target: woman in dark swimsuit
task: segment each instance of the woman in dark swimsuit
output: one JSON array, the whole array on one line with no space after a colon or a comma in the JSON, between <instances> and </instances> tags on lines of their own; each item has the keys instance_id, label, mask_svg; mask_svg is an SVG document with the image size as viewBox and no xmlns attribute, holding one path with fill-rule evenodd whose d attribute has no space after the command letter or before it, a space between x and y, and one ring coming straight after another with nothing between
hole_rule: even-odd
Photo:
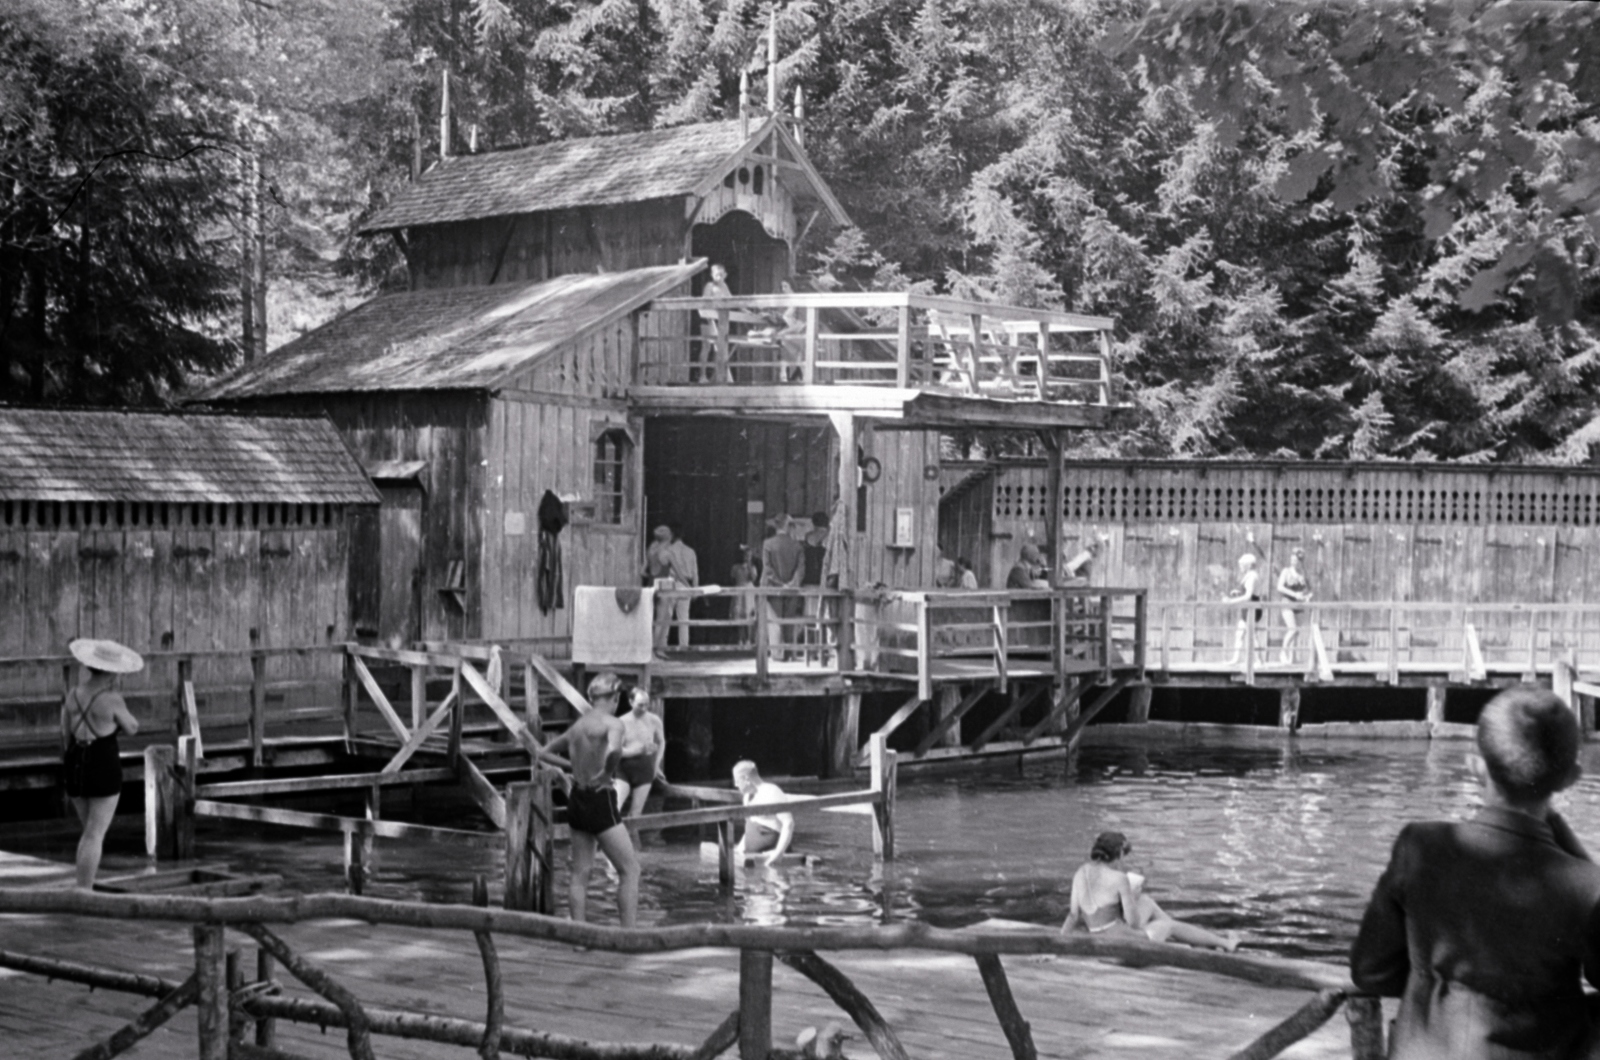
<instances>
[{"instance_id":1,"label":"woman in dark swimsuit","mask_svg":"<svg viewBox=\"0 0 1600 1060\"><path fill-rule=\"evenodd\" d=\"M92 889L102 854L104 838L114 818L123 785L118 733L136 734L138 725L115 686L119 675L143 669L140 655L114 642L82 639L70 643L69 650L86 667L80 683L62 700L63 784L84 829L76 854L76 883L79 888Z\"/></svg>"}]
</instances>

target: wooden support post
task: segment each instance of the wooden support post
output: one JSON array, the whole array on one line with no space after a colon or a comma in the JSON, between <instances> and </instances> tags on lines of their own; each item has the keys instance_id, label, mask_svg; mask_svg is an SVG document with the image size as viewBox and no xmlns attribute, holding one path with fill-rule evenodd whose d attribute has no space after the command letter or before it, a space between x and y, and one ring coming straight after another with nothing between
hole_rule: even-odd
<instances>
[{"instance_id":1,"label":"wooden support post","mask_svg":"<svg viewBox=\"0 0 1600 1060\"><path fill-rule=\"evenodd\" d=\"M1392 687L1399 687L1399 665L1400 661L1399 648L1399 613L1397 608L1390 606L1388 610L1388 637L1389 641L1385 679Z\"/></svg>"},{"instance_id":2,"label":"wooden support post","mask_svg":"<svg viewBox=\"0 0 1600 1060\"><path fill-rule=\"evenodd\" d=\"M860 1028L878 1056L884 1060L908 1060L908 1054L891 1027L866 995L839 969L811 951L793 951L780 954L778 959L819 986Z\"/></svg>"},{"instance_id":3,"label":"wooden support post","mask_svg":"<svg viewBox=\"0 0 1600 1060\"><path fill-rule=\"evenodd\" d=\"M1558 658L1553 661L1551 685L1552 692L1576 713L1578 709L1573 687L1576 680L1576 670L1564 660Z\"/></svg>"},{"instance_id":4,"label":"wooden support post","mask_svg":"<svg viewBox=\"0 0 1600 1060\"><path fill-rule=\"evenodd\" d=\"M1292 732L1299 727L1299 715L1301 699L1301 688L1297 683L1280 688L1279 699L1279 727L1288 732Z\"/></svg>"},{"instance_id":5,"label":"wooden support post","mask_svg":"<svg viewBox=\"0 0 1600 1060\"><path fill-rule=\"evenodd\" d=\"M1046 530L1050 552L1046 553L1050 583L1057 588L1061 585L1061 566L1065 554L1063 548L1064 525L1063 480L1064 475L1062 446L1059 431L1053 430L1039 430L1038 435L1046 450L1047 459L1046 478ZM1046 369L1046 363L1042 355L1039 369L1042 374Z\"/></svg>"},{"instance_id":6,"label":"wooden support post","mask_svg":"<svg viewBox=\"0 0 1600 1060\"><path fill-rule=\"evenodd\" d=\"M1099 599L1099 614L1101 637L1101 662L1103 675L1106 680L1110 679L1112 669L1116 661L1114 641L1113 596L1103 594Z\"/></svg>"},{"instance_id":7,"label":"wooden support post","mask_svg":"<svg viewBox=\"0 0 1600 1060\"><path fill-rule=\"evenodd\" d=\"M1166 672L1171 670L1170 644L1171 605L1163 605L1161 609L1160 624L1160 667L1162 671Z\"/></svg>"},{"instance_id":8,"label":"wooden support post","mask_svg":"<svg viewBox=\"0 0 1600 1060\"><path fill-rule=\"evenodd\" d=\"M961 746L960 717L957 712L962 696L959 685L951 684L938 687L936 694L936 700L929 718L934 727L934 732L941 731L932 746L945 747L957 747ZM948 726L943 723L953 715L954 719Z\"/></svg>"},{"instance_id":9,"label":"wooden support post","mask_svg":"<svg viewBox=\"0 0 1600 1060\"><path fill-rule=\"evenodd\" d=\"M536 765L533 781L512 783L506 791L506 852L504 904L506 908L552 915L554 911L554 867L552 786L554 771Z\"/></svg>"},{"instance_id":10,"label":"wooden support post","mask_svg":"<svg viewBox=\"0 0 1600 1060\"><path fill-rule=\"evenodd\" d=\"M740 1060L766 1060L771 1052L772 982L773 954L767 950L742 949L740 953L739 976L739 1026L738 1043Z\"/></svg>"},{"instance_id":11,"label":"wooden support post","mask_svg":"<svg viewBox=\"0 0 1600 1060\"><path fill-rule=\"evenodd\" d=\"M1140 590L1135 597L1134 638L1135 636L1134 663L1141 677L1147 668L1148 656L1148 597L1146 591Z\"/></svg>"},{"instance_id":12,"label":"wooden support post","mask_svg":"<svg viewBox=\"0 0 1600 1060\"><path fill-rule=\"evenodd\" d=\"M901 389L910 387L910 308L902 305L898 312L897 343L896 386Z\"/></svg>"},{"instance_id":13,"label":"wooden support post","mask_svg":"<svg viewBox=\"0 0 1600 1060\"><path fill-rule=\"evenodd\" d=\"M1350 1025L1352 1060L1382 1060L1385 1055L1382 1002L1379 998L1367 996L1353 996L1346 1000L1346 1015Z\"/></svg>"},{"instance_id":14,"label":"wooden support post","mask_svg":"<svg viewBox=\"0 0 1600 1060\"><path fill-rule=\"evenodd\" d=\"M346 741L354 739L357 733L357 713L360 684L356 669L357 658L347 650L344 661L343 700L343 725L344 737Z\"/></svg>"},{"instance_id":15,"label":"wooden support post","mask_svg":"<svg viewBox=\"0 0 1600 1060\"><path fill-rule=\"evenodd\" d=\"M192 930L195 954L195 974L197 985L198 1060L229 1060L229 1016L228 993L225 975L225 933L223 927L215 925L195 925Z\"/></svg>"},{"instance_id":16,"label":"wooden support post","mask_svg":"<svg viewBox=\"0 0 1600 1060\"><path fill-rule=\"evenodd\" d=\"M860 746L859 732L861 701L861 693L847 693L830 700L829 753L827 765L827 776L831 778L844 776L852 772Z\"/></svg>"},{"instance_id":17,"label":"wooden support post","mask_svg":"<svg viewBox=\"0 0 1600 1060\"><path fill-rule=\"evenodd\" d=\"M854 414L847 412L829 412L829 418L837 436L838 456L834 489L844 515L845 525L841 529L848 540L853 542L856 530L859 475L857 460L858 435ZM843 590L851 588L847 578L842 578L838 587ZM853 600L847 598L842 607L849 608L853 607ZM841 643L841 668L845 665L843 654L845 646Z\"/></svg>"},{"instance_id":18,"label":"wooden support post","mask_svg":"<svg viewBox=\"0 0 1600 1060\"><path fill-rule=\"evenodd\" d=\"M264 750L266 719L266 656L259 652L252 652L251 659L250 715L249 730L252 768L261 769L265 761Z\"/></svg>"},{"instance_id":19,"label":"wooden support post","mask_svg":"<svg viewBox=\"0 0 1600 1060\"><path fill-rule=\"evenodd\" d=\"M1140 683L1132 687L1127 718L1128 722L1134 724L1148 724L1150 708L1153 695L1153 687L1147 683Z\"/></svg>"},{"instance_id":20,"label":"wooden support post","mask_svg":"<svg viewBox=\"0 0 1600 1060\"><path fill-rule=\"evenodd\" d=\"M271 1017L261 1017L256 1020L255 1033L255 1044L260 1047L270 1049L276 1045L276 1020ZM264 949L257 948L256 981L260 984L268 984L272 982L275 962L271 954Z\"/></svg>"},{"instance_id":21,"label":"wooden support post","mask_svg":"<svg viewBox=\"0 0 1600 1060\"><path fill-rule=\"evenodd\" d=\"M873 848L875 859L887 862L895 859L894 832L894 811L897 777L897 755L887 748L887 737L876 732L869 739L870 789L883 797L873 805Z\"/></svg>"},{"instance_id":22,"label":"wooden support post","mask_svg":"<svg viewBox=\"0 0 1600 1060\"><path fill-rule=\"evenodd\" d=\"M764 590L756 593L755 667L757 681L766 682L769 676L769 642L771 620L769 614L768 596ZM782 637L781 626L777 634Z\"/></svg>"},{"instance_id":23,"label":"wooden support post","mask_svg":"<svg viewBox=\"0 0 1600 1060\"><path fill-rule=\"evenodd\" d=\"M984 984L1002 1029L1012 1050L1014 1060L1037 1060L1037 1051L1031 1035L1031 1027L1018 1009L1000 958L997 954L980 954L975 958Z\"/></svg>"},{"instance_id":24,"label":"wooden support post","mask_svg":"<svg viewBox=\"0 0 1600 1060\"><path fill-rule=\"evenodd\" d=\"M225 980L227 991L227 996L231 999L245 984L241 962L241 952L237 949L228 949L225 955ZM244 1040L249 1021L240 1010L236 1009L230 1004L228 1011L228 1034L230 1045Z\"/></svg>"},{"instance_id":25,"label":"wooden support post","mask_svg":"<svg viewBox=\"0 0 1600 1060\"><path fill-rule=\"evenodd\" d=\"M144 749L144 793L145 843L147 855L154 859L169 859L175 856L177 803L180 796L176 774L177 756L175 747L153 744Z\"/></svg>"},{"instance_id":26,"label":"wooden support post","mask_svg":"<svg viewBox=\"0 0 1600 1060\"><path fill-rule=\"evenodd\" d=\"M458 661L452 672L452 684L451 695L453 703L447 740L447 762L451 768L457 768L461 757L462 730L465 707L463 696L464 691L462 683L462 663Z\"/></svg>"},{"instance_id":27,"label":"wooden support post","mask_svg":"<svg viewBox=\"0 0 1600 1060\"><path fill-rule=\"evenodd\" d=\"M539 744L543 745L546 741L542 725L536 670L530 662L523 665L524 695L524 713L525 723L530 733Z\"/></svg>"},{"instance_id":28,"label":"wooden support post","mask_svg":"<svg viewBox=\"0 0 1600 1060\"><path fill-rule=\"evenodd\" d=\"M690 1056L688 1060L713 1060L738 1042L738 1035L740 1023L740 1014L736 1009L720 1024Z\"/></svg>"},{"instance_id":29,"label":"wooden support post","mask_svg":"<svg viewBox=\"0 0 1600 1060\"><path fill-rule=\"evenodd\" d=\"M368 877L373 850L373 831L370 821L359 821L351 830L344 832L344 857L346 886L349 894L359 896L364 893L364 886Z\"/></svg>"},{"instance_id":30,"label":"wooden support post","mask_svg":"<svg viewBox=\"0 0 1600 1060\"><path fill-rule=\"evenodd\" d=\"M1446 717L1447 685L1441 682L1430 682L1426 688L1426 708L1425 719L1430 728L1435 728L1443 723Z\"/></svg>"},{"instance_id":31,"label":"wooden support post","mask_svg":"<svg viewBox=\"0 0 1600 1060\"><path fill-rule=\"evenodd\" d=\"M192 686L193 663L191 659L184 657L176 661L176 682L174 688L173 711L173 732L174 740L186 734L187 722L185 689Z\"/></svg>"},{"instance_id":32,"label":"wooden support post","mask_svg":"<svg viewBox=\"0 0 1600 1060\"><path fill-rule=\"evenodd\" d=\"M410 682L411 716L411 726L414 731L423 724L427 715L427 694L426 690L427 666L420 664L409 666Z\"/></svg>"},{"instance_id":33,"label":"wooden support post","mask_svg":"<svg viewBox=\"0 0 1600 1060\"><path fill-rule=\"evenodd\" d=\"M805 308L805 317L804 362L802 368L803 377L802 381L804 385L813 385L816 381L816 371L819 313L815 306Z\"/></svg>"},{"instance_id":34,"label":"wooden support post","mask_svg":"<svg viewBox=\"0 0 1600 1060\"><path fill-rule=\"evenodd\" d=\"M504 1002L503 979L497 953L491 933L487 929L474 932L484 970L487 999L484 1037L478 1049L481 1060L499 1060L501 1039L504 1026ZM488 905L487 880L480 874L474 879L473 904L481 908Z\"/></svg>"},{"instance_id":35,"label":"wooden support post","mask_svg":"<svg viewBox=\"0 0 1600 1060\"><path fill-rule=\"evenodd\" d=\"M728 820L716 822L718 857L718 873L719 885L730 890L733 886L735 877L735 857L736 843L735 822Z\"/></svg>"},{"instance_id":36,"label":"wooden support post","mask_svg":"<svg viewBox=\"0 0 1600 1060\"><path fill-rule=\"evenodd\" d=\"M178 860L185 861L194 859L195 841L195 825L194 812L196 777L198 765L196 743L192 736L179 737L177 752L177 796L174 801L174 857Z\"/></svg>"}]
</instances>

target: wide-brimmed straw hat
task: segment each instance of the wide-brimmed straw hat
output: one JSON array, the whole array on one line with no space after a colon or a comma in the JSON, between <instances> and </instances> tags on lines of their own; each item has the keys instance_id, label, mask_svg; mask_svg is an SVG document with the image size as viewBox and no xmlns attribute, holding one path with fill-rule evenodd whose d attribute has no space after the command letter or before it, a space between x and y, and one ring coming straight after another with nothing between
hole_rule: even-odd
<instances>
[{"instance_id":1,"label":"wide-brimmed straw hat","mask_svg":"<svg viewBox=\"0 0 1600 1060\"><path fill-rule=\"evenodd\" d=\"M140 671L144 665L142 657L136 652L114 641L85 638L70 641L68 649L79 662L90 668L115 674L128 674Z\"/></svg>"}]
</instances>

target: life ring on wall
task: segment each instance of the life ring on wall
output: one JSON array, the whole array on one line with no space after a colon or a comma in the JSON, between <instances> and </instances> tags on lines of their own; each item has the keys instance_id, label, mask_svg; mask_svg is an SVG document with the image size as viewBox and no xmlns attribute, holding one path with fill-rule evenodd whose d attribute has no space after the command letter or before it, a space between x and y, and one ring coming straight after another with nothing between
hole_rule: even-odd
<instances>
[{"instance_id":1,"label":"life ring on wall","mask_svg":"<svg viewBox=\"0 0 1600 1060\"><path fill-rule=\"evenodd\" d=\"M874 484L881 478L882 470L881 462L877 458L870 456L860 456L858 460L858 467L860 471L861 479L864 484Z\"/></svg>"}]
</instances>

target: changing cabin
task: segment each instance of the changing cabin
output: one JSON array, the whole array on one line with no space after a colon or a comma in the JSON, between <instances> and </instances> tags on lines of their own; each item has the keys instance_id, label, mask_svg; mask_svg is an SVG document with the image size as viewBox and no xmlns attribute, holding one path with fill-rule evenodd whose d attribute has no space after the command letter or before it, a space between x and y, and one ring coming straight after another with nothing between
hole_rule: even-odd
<instances>
[{"instance_id":1,"label":"changing cabin","mask_svg":"<svg viewBox=\"0 0 1600 1060\"><path fill-rule=\"evenodd\" d=\"M1094 658L1062 649L1064 603L1046 585L1021 607L1031 628L1006 641L1009 602L1002 594L940 617L935 592L942 431L988 427L1038 432L1054 447L1061 429L1102 427L1113 416L1107 319L894 292L811 291L793 271L797 245L807 233L850 223L783 116L574 140L441 161L379 211L364 230L394 236L408 259L411 290L381 296L195 394L195 400L231 408L328 415L382 491L375 542L352 557L353 626L363 638L388 643L485 641L570 659L578 587L640 587L650 528L668 521L697 553L702 583L729 586L745 547L758 557L769 519L831 513L830 586L811 589L813 601L768 609L758 588L692 598L690 642L647 664L653 686L674 701L784 696L821 702L891 692L897 728L945 683L993 685L1045 680L1060 692L1066 670L1136 669L1134 594L1122 601L1121 649L1097 633ZM958 617L968 628L944 636L935 628ZM837 746L853 744L858 728L845 722Z\"/></svg>"},{"instance_id":2,"label":"changing cabin","mask_svg":"<svg viewBox=\"0 0 1600 1060\"><path fill-rule=\"evenodd\" d=\"M57 705L75 672L66 644L77 637L114 638L147 656L146 671L122 679L130 706L151 731L170 731L169 702L179 660L192 659L197 678L217 687L236 685L231 701L208 704L221 722L223 711L241 708L250 679L249 649L327 648L349 638L349 541L361 514L375 510L378 495L333 425L323 418L128 411L0 408L0 596L7 604L0 630L0 659L35 661L0 666L6 749L59 743ZM283 663L282 675L300 678L299 697L338 696L339 667L331 656Z\"/></svg>"}]
</instances>

